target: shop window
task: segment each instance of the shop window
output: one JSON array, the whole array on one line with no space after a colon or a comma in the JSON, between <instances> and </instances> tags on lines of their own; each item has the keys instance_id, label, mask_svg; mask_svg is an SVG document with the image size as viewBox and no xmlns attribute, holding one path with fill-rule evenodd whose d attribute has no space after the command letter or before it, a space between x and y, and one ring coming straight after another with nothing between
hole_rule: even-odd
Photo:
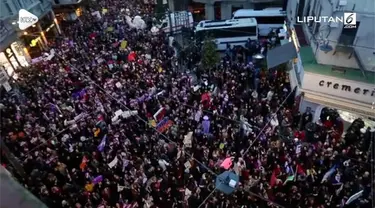
<instances>
[{"instance_id":1,"label":"shop window","mask_svg":"<svg viewBox=\"0 0 375 208\"><path fill-rule=\"evenodd\" d=\"M236 28L218 29L208 30L204 30L197 32L197 38L203 40L204 40L205 37L211 37L215 39L220 38L238 37L247 36L256 36L257 32L256 27L239 27L241 28Z\"/></svg>"},{"instance_id":2,"label":"shop window","mask_svg":"<svg viewBox=\"0 0 375 208\"><path fill-rule=\"evenodd\" d=\"M355 38L359 27L360 26L360 22L356 22L356 28L343 28L342 32L339 39L339 43L345 45L353 45L354 43Z\"/></svg>"},{"instance_id":3,"label":"shop window","mask_svg":"<svg viewBox=\"0 0 375 208\"><path fill-rule=\"evenodd\" d=\"M216 2L215 1L214 6L215 20L221 20L221 2Z\"/></svg>"},{"instance_id":4,"label":"shop window","mask_svg":"<svg viewBox=\"0 0 375 208\"><path fill-rule=\"evenodd\" d=\"M15 42L11 44L11 47L14 52L17 59L21 65L21 66L25 67L29 66L29 65L25 56L22 45L18 44L20 43Z\"/></svg>"},{"instance_id":5,"label":"shop window","mask_svg":"<svg viewBox=\"0 0 375 208\"><path fill-rule=\"evenodd\" d=\"M284 24L285 18L281 16L279 17L256 17L257 23L260 24Z\"/></svg>"},{"instance_id":6,"label":"shop window","mask_svg":"<svg viewBox=\"0 0 375 208\"><path fill-rule=\"evenodd\" d=\"M3 17L8 16L12 16L14 13L12 9L12 8L7 1L2 1L0 2L1 16Z\"/></svg>"},{"instance_id":7,"label":"shop window","mask_svg":"<svg viewBox=\"0 0 375 208\"><path fill-rule=\"evenodd\" d=\"M4 67L6 70L9 76L11 76L14 72L14 70L12 66L7 59L5 54L6 53L2 52L0 54L0 65L4 66Z\"/></svg>"}]
</instances>

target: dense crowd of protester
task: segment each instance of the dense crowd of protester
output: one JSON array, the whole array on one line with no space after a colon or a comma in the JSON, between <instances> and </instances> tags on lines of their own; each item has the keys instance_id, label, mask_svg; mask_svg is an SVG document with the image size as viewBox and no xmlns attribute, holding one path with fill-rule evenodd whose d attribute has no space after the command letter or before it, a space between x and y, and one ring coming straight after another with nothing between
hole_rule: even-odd
<instances>
[{"instance_id":1,"label":"dense crowd of protester","mask_svg":"<svg viewBox=\"0 0 375 208\"><path fill-rule=\"evenodd\" d=\"M139 30L129 27L125 20L125 15L139 15L146 19L152 19L154 5L135 0L123 1L107 0L99 2L100 7L89 10L75 23L64 29L64 38L58 39L50 46L56 54L49 60L41 60L30 68L17 71L19 93L1 93L1 137L23 166L26 176L21 177L5 157L1 157L2 162L22 184L49 207L134 207L185 207L226 208L247 207L251 208L280 207L322 208L327 207L371 207L371 180L368 150L371 131L363 131L364 123L357 120L344 136L340 120L325 115L314 125L310 112L299 112L294 90L290 87L287 71L282 67L267 71L241 58L233 58L233 54L227 54L219 65L206 72L199 68L200 50L193 50L185 53L187 66L191 69L196 68L196 76L180 71L175 52L168 42L168 37L162 31L157 34L151 33L152 21L146 21L147 29ZM225 170L219 165L230 156L233 164L228 168L240 176L239 184L234 194L226 195L215 189L215 177ZM107 9L99 20L90 14L103 8ZM250 45L246 49L248 58L259 49ZM355 201L347 201L356 193L361 195Z\"/></svg>"}]
</instances>

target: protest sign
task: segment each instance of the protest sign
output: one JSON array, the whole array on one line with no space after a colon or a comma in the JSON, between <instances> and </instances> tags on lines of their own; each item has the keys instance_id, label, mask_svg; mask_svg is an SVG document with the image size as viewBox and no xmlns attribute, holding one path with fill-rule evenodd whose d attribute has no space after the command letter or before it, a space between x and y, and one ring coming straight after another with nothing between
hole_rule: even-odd
<instances>
[{"instance_id":1,"label":"protest sign","mask_svg":"<svg viewBox=\"0 0 375 208\"><path fill-rule=\"evenodd\" d=\"M127 41L125 40L124 39L121 43L120 47L121 49L125 49L127 46Z\"/></svg>"}]
</instances>

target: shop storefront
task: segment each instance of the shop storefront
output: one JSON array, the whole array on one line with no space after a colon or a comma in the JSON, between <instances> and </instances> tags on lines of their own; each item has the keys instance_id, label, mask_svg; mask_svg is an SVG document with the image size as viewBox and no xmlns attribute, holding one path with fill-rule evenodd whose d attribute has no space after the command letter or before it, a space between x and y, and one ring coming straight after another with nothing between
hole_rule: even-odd
<instances>
[{"instance_id":1,"label":"shop storefront","mask_svg":"<svg viewBox=\"0 0 375 208\"><path fill-rule=\"evenodd\" d=\"M328 108L335 109L342 119L349 123L360 117L365 123L371 127L375 126L374 120L375 118L375 92L374 85L343 79L306 72L304 75L304 80L309 80L302 83L301 91L304 92L303 100L300 106L300 110L304 112L309 109L313 115L313 121L319 121L323 109Z\"/></svg>"},{"instance_id":2,"label":"shop storefront","mask_svg":"<svg viewBox=\"0 0 375 208\"><path fill-rule=\"evenodd\" d=\"M15 72L16 69L20 67L25 67L30 66L28 62L30 59L24 49L24 47L21 43L17 42L13 42L9 47L5 49L5 51L0 53L0 65L2 65L3 66L10 77L17 78L17 74Z\"/></svg>"},{"instance_id":3,"label":"shop storefront","mask_svg":"<svg viewBox=\"0 0 375 208\"><path fill-rule=\"evenodd\" d=\"M33 59L42 55L43 51L48 49L48 45L51 43L61 34L61 30L58 22L53 12L50 12L45 15L35 24L25 30L20 38L24 44L27 52L32 59Z\"/></svg>"},{"instance_id":4,"label":"shop storefront","mask_svg":"<svg viewBox=\"0 0 375 208\"><path fill-rule=\"evenodd\" d=\"M40 19L38 23L39 23L41 31L43 31L41 35L44 36L47 41L47 43L54 40L59 34L58 27L56 23L55 18L52 12L48 12L44 17Z\"/></svg>"},{"instance_id":5,"label":"shop storefront","mask_svg":"<svg viewBox=\"0 0 375 208\"><path fill-rule=\"evenodd\" d=\"M322 112L332 108L335 112L344 122L349 123L353 122L356 118L361 118L367 126L375 127L375 89L373 84L354 81L326 75L305 71L300 52L301 47L297 32L293 25L288 25L289 41L293 43L297 52L297 56L292 65L292 69L289 73L292 87L297 86L297 93L301 98L299 108L302 113L308 112L312 113L314 123L321 120Z\"/></svg>"},{"instance_id":6,"label":"shop storefront","mask_svg":"<svg viewBox=\"0 0 375 208\"><path fill-rule=\"evenodd\" d=\"M47 49L47 44L43 38L41 33L38 30L36 25L34 25L25 31L24 31L22 36L20 38L25 45L25 47L27 51L31 58L32 59L38 57L42 54L43 50Z\"/></svg>"}]
</instances>

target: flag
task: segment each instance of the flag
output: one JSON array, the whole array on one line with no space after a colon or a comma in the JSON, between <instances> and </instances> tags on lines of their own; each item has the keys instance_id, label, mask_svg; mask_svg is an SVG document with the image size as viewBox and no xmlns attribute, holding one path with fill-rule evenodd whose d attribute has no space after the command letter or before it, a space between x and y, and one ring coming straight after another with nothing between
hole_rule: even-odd
<instances>
[{"instance_id":1,"label":"flag","mask_svg":"<svg viewBox=\"0 0 375 208\"><path fill-rule=\"evenodd\" d=\"M156 126L156 122L153 118L152 120L149 120L149 125L155 128Z\"/></svg>"},{"instance_id":2,"label":"flag","mask_svg":"<svg viewBox=\"0 0 375 208\"><path fill-rule=\"evenodd\" d=\"M335 165L327 172L326 172L322 179L321 183L322 183L328 180L331 176L336 170L336 165Z\"/></svg>"},{"instance_id":3,"label":"flag","mask_svg":"<svg viewBox=\"0 0 375 208\"><path fill-rule=\"evenodd\" d=\"M208 117L209 116L204 116L203 119L202 123L203 131L204 134L209 134L210 132L210 121Z\"/></svg>"},{"instance_id":4,"label":"flag","mask_svg":"<svg viewBox=\"0 0 375 208\"><path fill-rule=\"evenodd\" d=\"M85 98L86 94L86 90L84 89L81 90L72 94L73 99L81 99Z\"/></svg>"},{"instance_id":5,"label":"flag","mask_svg":"<svg viewBox=\"0 0 375 208\"><path fill-rule=\"evenodd\" d=\"M114 167L118 162L118 160L117 155L108 165L110 168Z\"/></svg>"},{"instance_id":6,"label":"flag","mask_svg":"<svg viewBox=\"0 0 375 208\"><path fill-rule=\"evenodd\" d=\"M225 145L224 143L220 143L219 147L220 149L224 149Z\"/></svg>"},{"instance_id":7,"label":"flag","mask_svg":"<svg viewBox=\"0 0 375 208\"><path fill-rule=\"evenodd\" d=\"M363 191L365 190L362 190L358 192L350 197L345 203L345 205L347 205L359 198L363 195Z\"/></svg>"},{"instance_id":8,"label":"flag","mask_svg":"<svg viewBox=\"0 0 375 208\"><path fill-rule=\"evenodd\" d=\"M164 119L157 124L156 129L160 132L162 133L169 129L173 124L174 123L170 120L168 119L170 118L166 117Z\"/></svg>"},{"instance_id":9,"label":"flag","mask_svg":"<svg viewBox=\"0 0 375 208\"><path fill-rule=\"evenodd\" d=\"M94 132L94 137L98 137L100 133L101 129L100 131L100 128L96 128L96 130Z\"/></svg>"},{"instance_id":10,"label":"flag","mask_svg":"<svg viewBox=\"0 0 375 208\"><path fill-rule=\"evenodd\" d=\"M296 169L296 173L301 175L305 175L306 173L306 172L301 165L297 164Z\"/></svg>"},{"instance_id":11,"label":"flag","mask_svg":"<svg viewBox=\"0 0 375 208\"><path fill-rule=\"evenodd\" d=\"M334 178L333 185L341 184L341 175L338 173L337 173Z\"/></svg>"},{"instance_id":12,"label":"flag","mask_svg":"<svg viewBox=\"0 0 375 208\"><path fill-rule=\"evenodd\" d=\"M107 135L103 135L105 136L102 138L102 140L98 146L98 149L101 153L103 151L106 144Z\"/></svg>"},{"instance_id":13,"label":"flag","mask_svg":"<svg viewBox=\"0 0 375 208\"><path fill-rule=\"evenodd\" d=\"M125 189L125 186L122 186L118 185L117 187L117 191L120 192L124 189Z\"/></svg>"},{"instance_id":14,"label":"flag","mask_svg":"<svg viewBox=\"0 0 375 208\"><path fill-rule=\"evenodd\" d=\"M104 176L100 175L98 176L92 180L92 182L94 185L99 183L102 182L103 178L103 177Z\"/></svg>"},{"instance_id":15,"label":"flag","mask_svg":"<svg viewBox=\"0 0 375 208\"><path fill-rule=\"evenodd\" d=\"M125 49L127 46L127 41L125 40L124 39L121 43L120 47L121 49Z\"/></svg>"},{"instance_id":16,"label":"flag","mask_svg":"<svg viewBox=\"0 0 375 208\"><path fill-rule=\"evenodd\" d=\"M344 185L342 182L340 188L335 191L336 195L338 196L342 190Z\"/></svg>"},{"instance_id":17,"label":"flag","mask_svg":"<svg viewBox=\"0 0 375 208\"><path fill-rule=\"evenodd\" d=\"M112 32L114 29L114 27L108 27L106 31L108 32Z\"/></svg>"},{"instance_id":18,"label":"flag","mask_svg":"<svg viewBox=\"0 0 375 208\"><path fill-rule=\"evenodd\" d=\"M227 170L232 166L232 159L229 157L227 158L221 163L220 167L222 167Z\"/></svg>"},{"instance_id":19,"label":"flag","mask_svg":"<svg viewBox=\"0 0 375 208\"><path fill-rule=\"evenodd\" d=\"M271 187L275 186L277 182L276 172L275 169L272 173L270 181L270 185Z\"/></svg>"},{"instance_id":20,"label":"flag","mask_svg":"<svg viewBox=\"0 0 375 208\"><path fill-rule=\"evenodd\" d=\"M134 62L136 58L136 54L133 50L128 56L128 61L130 62Z\"/></svg>"},{"instance_id":21,"label":"flag","mask_svg":"<svg viewBox=\"0 0 375 208\"><path fill-rule=\"evenodd\" d=\"M288 176L283 185L285 185L287 182L292 181L294 180L295 176L296 175L290 175L292 176Z\"/></svg>"},{"instance_id":22,"label":"flag","mask_svg":"<svg viewBox=\"0 0 375 208\"><path fill-rule=\"evenodd\" d=\"M90 184L85 185L85 190L88 192L92 192L94 187L94 184L92 183L88 183Z\"/></svg>"},{"instance_id":23,"label":"flag","mask_svg":"<svg viewBox=\"0 0 375 208\"><path fill-rule=\"evenodd\" d=\"M202 111L200 110L198 111L197 111L194 117L194 120L198 122L199 122L202 115Z\"/></svg>"},{"instance_id":24,"label":"flag","mask_svg":"<svg viewBox=\"0 0 375 208\"><path fill-rule=\"evenodd\" d=\"M209 93L205 93L201 95L201 103L206 107L208 107L210 104L210 97Z\"/></svg>"},{"instance_id":25,"label":"flag","mask_svg":"<svg viewBox=\"0 0 375 208\"><path fill-rule=\"evenodd\" d=\"M162 107L153 115L154 119L158 122L161 121L164 117L166 113L166 109L163 107Z\"/></svg>"},{"instance_id":26,"label":"flag","mask_svg":"<svg viewBox=\"0 0 375 208\"><path fill-rule=\"evenodd\" d=\"M102 129L100 130L105 130L106 128L106 121L105 123L103 115L99 115L97 119L98 119L97 123L95 125L96 127Z\"/></svg>"},{"instance_id":27,"label":"flag","mask_svg":"<svg viewBox=\"0 0 375 208\"><path fill-rule=\"evenodd\" d=\"M80 168L83 172L85 168L86 168L88 160L86 157L87 156L83 156L80 166Z\"/></svg>"},{"instance_id":28,"label":"flag","mask_svg":"<svg viewBox=\"0 0 375 208\"><path fill-rule=\"evenodd\" d=\"M188 133L188 134L184 136L184 138L183 143L185 147L187 147L191 148L192 146L192 138L193 132L191 131L189 132Z\"/></svg>"},{"instance_id":29,"label":"flag","mask_svg":"<svg viewBox=\"0 0 375 208\"><path fill-rule=\"evenodd\" d=\"M288 162L286 161L284 165L285 169L285 170L287 174L292 173L293 176L294 174L293 169L291 169Z\"/></svg>"},{"instance_id":30,"label":"flag","mask_svg":"<svg viewBox=\"0 0 375 208\"><path fill-rule=\"evenodd\" d=\"M301 152L302 145L300 143L298 146L297 144L296 150L296 154L300 154Z\"/></svg>"}]
</instances>

